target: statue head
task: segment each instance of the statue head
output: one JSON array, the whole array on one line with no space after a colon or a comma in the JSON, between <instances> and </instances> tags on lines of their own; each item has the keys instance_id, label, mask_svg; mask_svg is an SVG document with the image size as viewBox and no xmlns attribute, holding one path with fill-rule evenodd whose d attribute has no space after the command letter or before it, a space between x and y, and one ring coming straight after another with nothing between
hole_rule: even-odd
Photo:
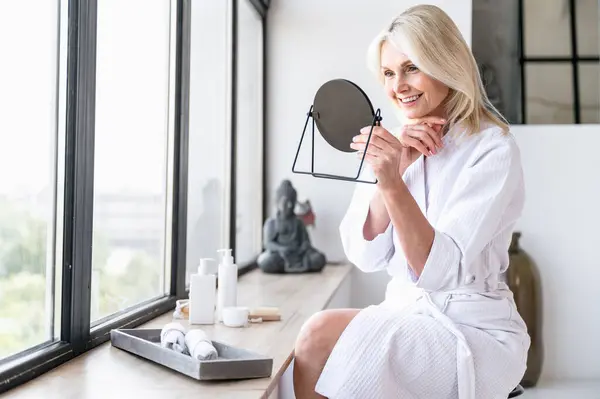
<instances>
[{"instance_id":1,"label":"statue head","mask_svg":"<svg viewBox=\"0 0 600 399\"><path fill-rule=\"evenodd\" d=\"M276 201L278 214L280 214L285 217L289 217L294 215L294 211L297 199L297 193L289 180L283 180L278 188L276 192Z\"/></svg>"}]
</instances>

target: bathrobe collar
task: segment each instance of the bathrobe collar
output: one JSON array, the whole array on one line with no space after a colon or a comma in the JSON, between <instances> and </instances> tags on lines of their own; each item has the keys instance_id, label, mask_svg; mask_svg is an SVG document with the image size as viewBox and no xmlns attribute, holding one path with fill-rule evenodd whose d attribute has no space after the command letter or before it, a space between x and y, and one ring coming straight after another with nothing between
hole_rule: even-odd
<instances>
[{"instance_id":1,"label":"bathrobe collar","mask_svg":"<svg viewBox=\"0 0 600 399\"><path fill-rule=\"evenodd\" d=\"M426 160L425 156L421 154L418 159L413 162L406 170L404 176L404 181L409 188L412 195L424 215L427 216L426 182L425 165Z\"/></svg>"}]
</instances>

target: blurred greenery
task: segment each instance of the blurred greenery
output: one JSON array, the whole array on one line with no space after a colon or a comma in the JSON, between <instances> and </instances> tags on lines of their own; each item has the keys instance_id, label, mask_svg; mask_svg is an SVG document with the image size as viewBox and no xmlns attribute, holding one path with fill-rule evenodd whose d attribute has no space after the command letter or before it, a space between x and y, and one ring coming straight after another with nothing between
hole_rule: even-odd
<instances>
[{"instance_id":1,"label":"blurred greenery","mask_svg":"<svg viewBox=\"0 0 600 399\"><path fill-rule=\"evenodd\" d=\"M47 223L16 203L0 197L0 359L51 339L47 318L46 301L46 267ZM91 316L93 321L143 301L162 294L161 275L163 270L160 258L138 249L130 248L111 248L107 239L95 230L93 246L92 312ZM110 263L112 254L119 251L126 254L125 259L116 265ZM60 303L57 303L56 309L60 309Z\"/></svg>"},{"instance_id":2,"label":"blurred greenery","mask_svg":"<svg viewBox=\"0 0 600 399\"><path fill-rule=\"evenodd\" d=\"M112 273L107 269L107 261L99 261L94 255L93 264L102 266L93 269L97 272L93 276L92 285L98 284L99 292L98 296L92 295L92 312L91 317L93 321L162 294L160 283L161 264L157 258L140 251L136 251L131 256L123 271L116 273Z\"/></svg>"}]
</instances>

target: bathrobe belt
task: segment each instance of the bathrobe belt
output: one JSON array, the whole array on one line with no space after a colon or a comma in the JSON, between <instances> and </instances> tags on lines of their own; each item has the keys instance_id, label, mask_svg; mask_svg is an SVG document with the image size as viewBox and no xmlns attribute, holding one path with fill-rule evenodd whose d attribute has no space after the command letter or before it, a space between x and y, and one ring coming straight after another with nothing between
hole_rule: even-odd
<instances>
[{"instance_id":1,"label":"bathrobe belt","mask_svg":"<svg viewBox=\"0 0 600 399\"><path fill-rule=\"evenodd\" d=\"M489 281L484 284L474 284L447 291L434 291L430 292L398 280L392 279L389 283L386 298L389 294L391 302L394 302L394 298L399 299L404 303L410 302L413 313L427 314L436 320L445 328L457 338L457 373L458 399L475 399L475 376L473 355L466 339L454 321L444 313L435 303L432 298L439 296L444 299L444 307L450 299L451 295L460 294L480 294L493 291L500 292L508 290L505 282Z\"/></svg>"},{"instance_id":2,"label":"bathrobe belt","mask_svg":"<svg viewBox=\"0 0 600 399\"><path fill-rule=\"evenodd\" d=\"M428 292L422 292L421 298L424 299L425 308L427 313L436 320L457 338L457 351L456 355L457 361L457 375L458 399L475 399L475 381L474 362L471 350L464 336L455 323L436 306Z\"/></svg>"}]
</instances>

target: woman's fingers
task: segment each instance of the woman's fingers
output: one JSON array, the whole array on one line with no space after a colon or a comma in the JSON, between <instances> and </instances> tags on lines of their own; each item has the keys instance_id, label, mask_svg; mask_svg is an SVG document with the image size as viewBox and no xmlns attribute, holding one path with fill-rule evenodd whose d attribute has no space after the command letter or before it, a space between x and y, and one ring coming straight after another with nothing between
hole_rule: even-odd
<instances>
[{"instance_id":1,"label":"woman's fingers","mask_svg":"<svg viewBox=\"0 0 600 399\"><path fill-rule=\"evenodd\" d=\"M386 129L381 127L377 127L373 130L373 134L380 138L390 145L395 146L399 144L401 144L400 143L397 137ZM367 130L367 134L368 136L368 132Z\"/></svg>"},{"instance_id":2,"label":"woman's fingers","mask_svg":"<svg viewBox=\"0 0 600 399\"><path fill-rule=\"evenodd\" d=\"M350 146L351 148L360 150L364 148L368 140L369 143L369 149L374 148L381 150L388 148L394 142L391 140L399 141L385 129L381 127L374 127L369 139L369 133L372 127L368 126L360 130L362 133L354 137L353 136L353 141ZM388 139L388 135L392 137L392 140Z\"/></svg>"},{"instance_id":3,"label":"woman's fingers","mask_svg":"<svg viewBox=\"0 0 600 399\"><path fill-rule=\"evenodd\" d=\"M405 144L416 149L424 155L426 156L430 156L431 154L430 150L418 139L414 138L410 136L406 136L403 140L404 140Z\"/></svg>"},{"instance_id":4,"label":"woman's fingers","mask_svg":"<svg viewBox=\"0 0 600 399\"><path fill-rule=\"evenodd\" d=\"M409 137L411 137L419 141L427 148L428 152L427 156L433 155L437 152L436 150L436 146L433 140L426 132L419 130L409 130L407 133Z\"/></svg>"},{"instance_id":5,"label":"woman's fingers","mask_svg":"<svg viewBox=\"0 0 600 399\"><path fill-rule=\"evenodd\" d=\"M381 148L386 146L388 144L381 138L374 134L371 135L370 140L368 134L361 134L354 137L353 138L353 143L359 143L366 144L367 140L369 140L369 146L373 145L378 147Z\"/></svg>"},{"instance_id":6,"label":"woman's fingers","mask_svg":"<svg viewBox=\"0 0 600 399\"><path fill-rule=\"evenodd\" d=\"M430 125L417 125L412 127L416 128L415 129L424 131L434 142L437 149L441 149L443 145L442 139L440 133L440 129L438 129L438 125L428 126Z\"/></svg>"},{"instance_id":7,"label":"woman's fingers","mask_svg":"<svg viewBox=\"0 0 600 399\"><path fill-rule=\"evenodd\" d=\"M444 126L442 125L438 125L434 124L434 125L429 126L433 131L433 136L437 146L440 148L444 145L442 139L443 135L442 131Z\"/></svg>"},{"instance_id":8,"label":"woman's fingers","mask_svg":"<svg viewBox=\"0 0 600 399\"><path fill-rule=\"evenodd\" d=\"M367 152L367 154L365 156L364 160L370 164L370 165L375 166L381 163L381 158ZM358 152L357 155L360 160L363 156L363 154L362 152Z\"/></svg>"},{"instance_id":9,"label":"woman's fingers","mask_svg":"<svg viewBox=\"0 0 600 399\"><path fill-rule=\"evenodd\" d=\"M365 156L363 151L358 151L356 154L356 155L358 159L362 159L364 155L365 161L372 162L377 158L378 158L377 156L372 154L369 151Z\"/></svg>"},{"instance_id":10,"label":"woman's fingers","mask_svg":"<svg viewBox=\"0 0 600 399\"><path fill-rule=\"evenodd\" d=\"M362 151L367 147L366 138L363 141L361 137L361 139L357 139L350 144L350 147L355 150ZM376 143L376 140L373 140L373 136L368 144L368 151L379 151L383 150L383 146L381 144L383 143Z\"/></svg>"},{"instance_id":11,"label":"woman's fingers","mask_svg":"<svg viewBox=\"0 0 600 399\"><path fill-rule=\"evenodd\" d=\"M414 125L424 124L437 125L444 125L447 121L443 118L438 117L434 116L425 116L425 117L414 119L410 119L407 123L407 124Z\"/></svg>"},{"instance_id":12,"label":"woman's fingers","mask_svg":"<svg viewBox=\"0 0 600 399\"><path fill-rule=\"evenodd\" d=\"M432 130L428 133L435 133L431 135L435 142L438 148L442 147L441 137L440 133L443 127L447 121L443 118L432 116L425 116L425 117L414 119L409 120L404 126L410 127L427 126Z\"/></svg>"},{"instance_id":13,"label":"woman's fingers","mask_svg":"<svg viewBox=\"0 0 600 399\"><path fill-rule=\"evenodd\" d=\"M434 155L438 150L442 148L443 144L438 130L436 129L443 120L442 118L434 117L425 117L418 120L422 123L420 124L408 124L404 126L399 139L384 128L379 126L372 127L368 125L361 130L361 134L354 137L350 147L361 152L365 151L367 141L369 141L367 152L377 158L381 154L394 148L397 149L401 146L409 146L414 148L424 155L429 156Z\"/></svg>"},{"instance_id":14,"label":"woman's fingers","mask_svg":"<svg viewBox=\"0 0 600 399\"><path fill-rule=\"evenodd\" d=\"M407 128L407 135L418 139L424 143L429 149L432 153L436 153L438 149L441 149L442 145L441 139L434 129L426 125L415 125Z\"/></svg>"},{"instance_id":15,"label":"woman's fingers","mask_svg":"<svg viewBox=\"0 0 600 399\"><path fill-rule=\"evenodd\" d=\"M390 144L394 144L398 142L398 139L391 133L386 129L380 126L372 126L372 132L371 137L377 137L384 142ZM368 137L371 130L371 126L366 126L361 129L361 136Z\"/></svg>"},{"instance_id":16,"label":"woman's fingers","mask_svg":"<svg viewBox=\"0 0 600 399\"><path fill-rule=\"evenodd\" d=\"M367 142L355 142L351 143L350 147L360 152L364 152L366 148L367 149L367 153L370 154L376 155L381 153L384 151L383 148L381 148L375 145L371 142L369 142L368 149L366 143Z\"/></svg>"}]
</instances>

